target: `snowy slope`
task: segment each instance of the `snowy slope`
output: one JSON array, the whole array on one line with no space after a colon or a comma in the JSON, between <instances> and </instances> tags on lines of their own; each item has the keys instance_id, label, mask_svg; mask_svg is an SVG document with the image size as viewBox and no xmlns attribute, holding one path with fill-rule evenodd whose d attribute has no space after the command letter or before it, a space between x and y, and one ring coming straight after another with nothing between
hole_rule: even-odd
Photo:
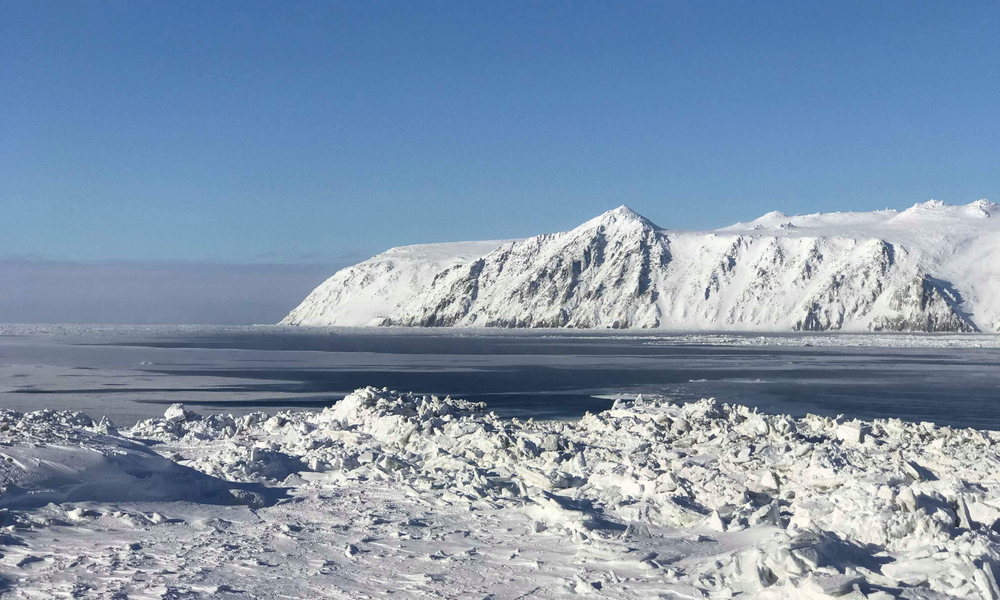
<instances>
[{"instance_id":1,"label":"snowy slope","mask_svg":"<svg viewBox=\"0 0 1000 600\"><path fill-rule=\"evenodd\" d=\"M1000 206L984 200L963 206L951 206L932 200L901 212L833 213L790 217L778 212L712 232L665 231L623 205L570 231L503 243L418 246L396 249L338 273L315 291L282 322L299 325L352 325L646 328L701 330L999 331L1000 322Z\"/></svg>"},{"instance_id":2,"label":"snowy slope","mask_svg":"<svg viewBox=\"0 0 1000 600\"><path fill-rule=\"evenodd\" d=\"M502 245L502 240L418 245L393 248L366 261L339 271L314 290L300 305L282 320L280 324L322 326L326 325L359 326L372 325L391 314L400 302L411 297L432 282L435 276L448 269L474 259Z\"/></svg>"}]
</instances>

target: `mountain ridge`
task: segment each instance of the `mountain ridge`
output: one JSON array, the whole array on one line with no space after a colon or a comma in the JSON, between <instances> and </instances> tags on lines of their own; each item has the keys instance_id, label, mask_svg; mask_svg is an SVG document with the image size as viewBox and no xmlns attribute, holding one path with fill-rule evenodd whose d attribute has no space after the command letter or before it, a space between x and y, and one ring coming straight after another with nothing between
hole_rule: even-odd
<instances>
[{"instance_id":1,"label":"mountain ridge","mask_svg":"<svg viewBox=\"0 0 1000 600\"><path fill-rule=\"evenodd\" d=\"M982 199L961 207L930 200L903 211L888 210L865 213L824 213L791 216L775 211L755 220L707 232L665 230L624 205L604 213L571 230L519 240L399 247L337 273L317 288L280 323L287 325L444 327L545 327L692 330L803 331L1000 331L1000 219L1000 206Z\"/></svg>"}]
</instances>

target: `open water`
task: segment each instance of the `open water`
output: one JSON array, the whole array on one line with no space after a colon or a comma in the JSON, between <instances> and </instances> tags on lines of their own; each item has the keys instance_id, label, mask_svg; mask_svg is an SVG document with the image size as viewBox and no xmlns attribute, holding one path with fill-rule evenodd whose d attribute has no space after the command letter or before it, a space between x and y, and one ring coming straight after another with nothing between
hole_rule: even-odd
<instances>
[{"instance_id":1,"label":"open water","mask_svg":"<svg viewBox=\"0 0 1000 600\"><path fill-rule=\"evenodd\" d=\"M482 401L502 417L571 418L610 407L609 395L664 395L686 402L705 397L755 406L767 412L837 414L863 418L888 417L1000 430L1000 348L895 348L713 344L692 343L683 335L618 335L588 332L515 332L435 330L289 330L282 328L126 328L74 329L70 335L0 335L0 406L17 409L74 408L97 417L104 413L121 424L161 413L166 405L178 401L199 412L247 412L252 410L317 409L334 403L352 390L367 385Z\"/></svg>"}]
</instances>

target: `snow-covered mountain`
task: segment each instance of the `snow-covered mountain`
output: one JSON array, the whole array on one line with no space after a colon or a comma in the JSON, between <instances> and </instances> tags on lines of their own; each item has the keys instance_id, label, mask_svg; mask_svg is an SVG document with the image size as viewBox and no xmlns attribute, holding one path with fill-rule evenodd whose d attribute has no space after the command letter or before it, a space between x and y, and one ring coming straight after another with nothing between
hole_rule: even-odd
<instances>
[{"instance_id":1,"label":"snow-covered mountain","mask_svg":"<svg viewBox=\"0 0 1000 600\"><path fill-rule=\"evenodd\" d=\"M1000 331L1000 205L982 200L961 207L932 200L901 212L892 210L863 213L826 213L790 217L778 212L711 232L666 231L622 205L568 232L542 235L524 240L423 245L395 248L334 275L315 290L281 322L290 325L340 325L631 328L698 330Z\"/></svg>"},{"instance_id":2,"label":"snow-covered mountain","mask_svg":"<svg viewBox=\"0 0 1000 600\"><path fill-rule=\"evenodd\" d=\"M386 317L394 312L397 306L431 284L438 274L476 259L501 245L503 241L484 241L417 245L393 248L366 261L340 270L309 294L307 298L283 320L280 324L358 326L377 325Z\"/></svg>"}]
</instances>

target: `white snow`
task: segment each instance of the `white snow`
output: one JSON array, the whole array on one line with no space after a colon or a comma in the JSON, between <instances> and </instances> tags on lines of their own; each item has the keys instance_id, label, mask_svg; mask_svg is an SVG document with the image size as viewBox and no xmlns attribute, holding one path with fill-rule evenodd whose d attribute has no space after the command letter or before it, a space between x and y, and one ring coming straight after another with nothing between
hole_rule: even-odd
<instances>
[{"instance_id":1,"label":"white snow","mask_svg":"<svg viewBox=\"0 0 1000 600\"><path fill-rule=\"evenodd\" d=\"M379 320L393 313L397 305L428 285L439 273L472 260L499 247L504 241L483 241L417 245L394 248L366 261L339 271L314 290L281 324L363 326L378 324Z\"/></svg>"},{"instance_id":2,"label":"white snow","mask_svg":"<svg viewBox=\"0 0 1000 600\"><path fill-rule=\"evenodd\" d=\"M120 436L111 423L105 419L98 424L82 413L46 410L24 414L0 409L0 508L42 507L48 503L87 502L176 501L185 500L227 504L242 503L264 503L266 494L246 490L176 464L142 444Z\"/></svg>"},{"instance_id":3,"label":"white snow","mask_svg":"<svg viewBox=\"0 0 1000 600\"><path fill-rule=\"evenodd\" d=\"M78 413L44 411L25 414L0 411L0 526L0 571L9 590L24 597L235 598L376 598L385 597L552 598L582 594L611 598L995 598L1000 520L1000 433L893 420L859 421L763 414L710 400L682 405L651 397L618 401L611 410L573 422L540 422L497 419L480 404L367 388L322 411L202 417L177 405L168 417L146 420L118 434Z\"/></svg>"},{"instance_id":4,"label":"white snow","mask_svg":"<svg viewBox=\"0 0 1000 600\"><path fill-rule=\"evenodd\" d=\"M901 212L890 210L862 213L830 213L796 216L773 212L749 223L741 223L712 232L685 232L662 229L627 208L614 209L570 231L506 243L486 242L482 247L439 245L431 258L421 258L419 246L393 250L333 275L281 322L288 325L656 328L669 330L820 331L1000 331L1000 206L982 199L961 207L930 200Z\"/></svg>"}]
</instances>

